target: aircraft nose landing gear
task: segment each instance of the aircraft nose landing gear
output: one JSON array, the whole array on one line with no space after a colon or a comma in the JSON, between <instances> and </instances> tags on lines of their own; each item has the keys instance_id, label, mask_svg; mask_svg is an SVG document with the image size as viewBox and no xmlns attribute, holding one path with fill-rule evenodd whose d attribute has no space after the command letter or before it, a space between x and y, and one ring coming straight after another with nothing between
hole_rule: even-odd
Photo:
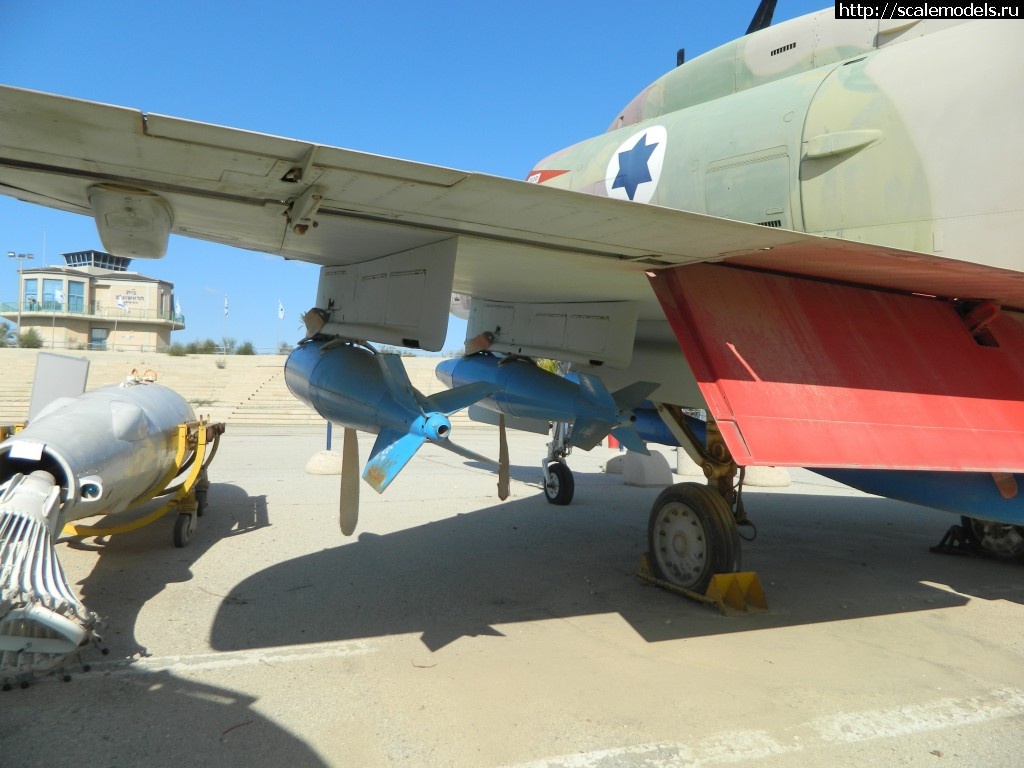
<instances>
[{"instance_id":1,"label":"aircraft nose landing gear","mask_svg":"<svg viewBox=\"0 0 1024 768\"><path fill-rule=\"evenodd\" d=\"M568 505L572 500L574 493L574 480L572 472L564 460L571 451L571 447L568 441L570 430L570 424L559 422L552 425L552 439L548 446L548 453L543 464L543 481L545 496L548 502L557 505Z\"/></svg>"},{"instance_id":2,"label":"aircraft nose landing gear","mask_svg":"<svg viewBox=\"0 0 1024 768\"><path fill-rule=\"evenodd\" d=\"M545 496L549 503L557 505L568 505L572 500L574 493L574 480L572 472L567 465L559 461L555 461L547 466L544 481Z\"/></svg>"}]
</instances>

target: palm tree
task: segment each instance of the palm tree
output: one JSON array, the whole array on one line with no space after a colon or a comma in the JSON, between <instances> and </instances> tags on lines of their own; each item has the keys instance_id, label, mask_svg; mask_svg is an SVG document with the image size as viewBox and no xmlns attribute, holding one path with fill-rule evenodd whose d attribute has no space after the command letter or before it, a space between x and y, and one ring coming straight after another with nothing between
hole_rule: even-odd
<instances>
[{"instance_id":1,"label":"palm tree","mask_svg":"<svg viewBox=\"0 0 1024 768\"><path fill-rule=\"evenodd\" d=\"M17 346L17 334L14 330L14 326L5 321L0 321L0 348L12 347Z\"/></svg>"}]
</instances>

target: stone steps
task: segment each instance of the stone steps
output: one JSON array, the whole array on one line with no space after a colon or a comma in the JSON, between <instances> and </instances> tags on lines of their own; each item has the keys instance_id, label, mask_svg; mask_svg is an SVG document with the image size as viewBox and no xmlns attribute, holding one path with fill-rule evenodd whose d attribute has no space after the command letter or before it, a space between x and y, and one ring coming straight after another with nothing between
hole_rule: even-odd
<instances>
[{"instance_id":1,"label":"stone steps","mask_svg":"<svg viewBox=\"0 0 1024 768\"><path fill-rule=\"evenodd\" d=\"M140 374L150 370L156 373L158 382L176 391L192 405L197 414L230 424L299 426L324 424L324 419L301 403L288 390L283 376L284 355L218 357L211 355L197 355L174 357L164 354L105 351L80 351L67 356L88 358L90 365L87 386L89 390L122 381L134 370ZM0 349L0 425L22 422L27 415L38 354L47 350ZM445 388L432 373L440 358L408 357L403 359L412 385L428 396ZM490 427L470 421L463 411L452 415L451 420L455 431Z\"/></svg>"}]
</instances>

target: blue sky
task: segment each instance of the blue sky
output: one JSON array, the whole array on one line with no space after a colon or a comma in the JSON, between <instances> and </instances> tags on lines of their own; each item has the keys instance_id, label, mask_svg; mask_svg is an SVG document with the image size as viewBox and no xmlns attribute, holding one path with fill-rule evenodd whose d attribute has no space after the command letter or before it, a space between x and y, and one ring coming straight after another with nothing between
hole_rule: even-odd
<instances>
[{"instance_id":1,"label":"blue sky","mask_svg":"<svg viewBox=\"0 0 1024 768\"><path fill-rule=\"evenodd\" d=\"M684 46L690 59L743 33L757 4L752 0L654 0L643 3L602 0L522 0L513 4L470 2L282 2L219 3L179 0L173 4L129 2L84 3L61 0L48 3L8 3L3 12L4 43L0 48L0 83L494 175L524 178L534 162L558 149L604 131L618 109L675 63L676 50ZM218 339L224 334L223 296L231 297L226 335L270 352L279 340L298 340L298 314L313 305L318 268L265 255L173 236L164 260L133 262L133 269L172 282L188 323L173 340ZM35 253L34 266L61 264L61 252L102 248L91 219L0 198L0 250ZM0 302L17 300L17 262L4 257L0 269ZM827 7L821 1L779 0L775 22ZM452 322L447 348L460 348L464 323ZM285 305L286 320L277 321L278 299Z\"/></svg>"}]
</instances>

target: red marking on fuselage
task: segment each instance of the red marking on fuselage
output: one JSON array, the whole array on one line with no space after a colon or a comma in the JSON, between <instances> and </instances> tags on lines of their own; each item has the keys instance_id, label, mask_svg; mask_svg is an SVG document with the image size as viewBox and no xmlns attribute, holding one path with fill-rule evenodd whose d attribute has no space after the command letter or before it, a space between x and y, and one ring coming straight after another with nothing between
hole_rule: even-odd
<instances>
[{"instance_id":1,"label":"red marking on fuselage","mask_svg":"<svg viewBox=\"0 0 1024 768\"><path fill-rule=\"evenodd\" d=\"M533 183L542 184L552 179L567 173L570 172L567 170L533 170L527 177L526 182Z\"/></svg>"}]
</instances>

